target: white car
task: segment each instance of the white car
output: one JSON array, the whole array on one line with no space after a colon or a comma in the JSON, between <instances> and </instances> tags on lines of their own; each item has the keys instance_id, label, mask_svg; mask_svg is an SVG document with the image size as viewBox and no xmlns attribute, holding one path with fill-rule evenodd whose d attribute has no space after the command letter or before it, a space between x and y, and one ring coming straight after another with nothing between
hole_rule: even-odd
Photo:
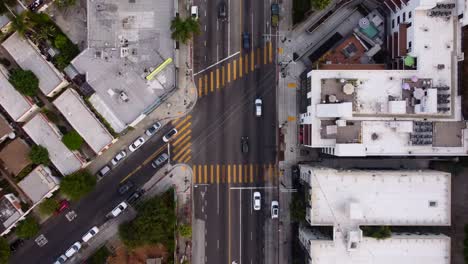
<instances>
[{"instance_id":1,"label":"white car","mask_svg":"<svg viewBox=\"0 0 468 264\"><path fill-rule=\"evenodd\" d=\"M196 20L198 20L198 7L196 6L191 6L191 17Z\"/></svg>"},{"instance_id":2,"label":"white car","mask_svg":"<svg viewBox=\"0 0 468 264\"><path fill-rule=\"evenodd\" d=\"M150 137L156 133L161 127L162 126L160 122L157 122L155 123L145 131L145 134Z\"/></svg>"},{"instance_id":3,"label":"white car","mask_svg":"<svg viewBox=\"0 0 468 264\"><path fill-rule=\"evenodd\" d=\"M165 142L169 142L170 139L178 133L177 129L175 128L172 129L167 133L164 135L163 140Z\"/></svg>"},{"instance_id":4,"label":"white car","mask_svg":"<svg viewBox=\"0 0 468 264\"><path fill-rule=\"evenodd\" d=\"M256 115L257 117L261 117L262 115L262 100L259 98L258 97L255 101L255 105Z\"/></svg>"},{"instance_id":5,"label":"white car","mask_svg":"<svg viewBox=\"0 0 468 264\"><path fill-rule=\"evenodd\" d=\"M273 219L278 218L279 214L279 205L278 201L272 201L271 206L271 218Z\"/></svg>"},{"instance_id":6,"label":"white car","mask_svg":"<svg viewBox=\"0 0 468 264\"><path fill-rule=\"evenodd\" d=\"M119 162L125 158L126 156L127 155L125 150L123 150L117 154L111 161L112 165L114 165L114 166Z\"/></svg>"},{"instance_id":7,"label":"white car","mask_svg":"<svg viewBox=\"0 0 468 264\"><path fill-rule=\"evenodd\" d=\"M256 209L256 211L261 209L261 196L260 192L254 192L253 197L253 205L255 211Z\"/></svg>"},{"instance_id":8,"label":"white car","mask_svg":"<svg viewBox=\"0 0 468 264\"><path fill-rule=\"evenodd\" d=\"M125 202L122 202L114 208L111 212L110 214L114 217L116 217L122 213L128 206Z\"/></svg>"},{"instance_id":9,"label":"white car","mask_svg":"<svg viewBox=\"0 0 468 264\"><path fill-rule=\"evenodd\" d=\"M89 230L82 238L82 240L85 244L87 242L95 236L96 236L96 235L99 231L99 229L95 226Z\"/></svg>"},{"instance_id":10,"label":"white car","mask_svg":"<svg viewBox=\"0 0 468 264\"><path fill-rule=\"evenodd\" d=\"M140 137L134 141L129 147L129 150L132 152L136 151L139 148L145 143L145 141L143 137Z\"/></svg>"},{"instance_id":11,"label":"white car","mask_svg":"<svg viewBox=\"0 0 468 264\"><path fill-rule=\"evenodd\" d=\"M81 243L79 242L75 242L65 253L66 257L70 258L75 254L81 249Z\"/></svg>"}]
</instances>

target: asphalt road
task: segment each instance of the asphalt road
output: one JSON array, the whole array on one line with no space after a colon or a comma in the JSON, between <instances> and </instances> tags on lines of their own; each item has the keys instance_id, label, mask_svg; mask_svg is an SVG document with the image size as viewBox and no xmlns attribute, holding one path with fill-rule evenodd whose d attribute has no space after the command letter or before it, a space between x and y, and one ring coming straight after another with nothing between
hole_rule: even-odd
<instances>
[{"instance_id":1,"label":"asphalt road","mask_svg":"<svg viewBox=\"0 0 468 264\"><path fill-rule=\"evenodd\" d=\"M118 194L117 190L120 182L137 169L138 169L129 179L137 186L141 186L151 178L154 174L155 170L151 165L151 161L160 153L167 151L167 145L161 140L161 136L172 127L166 126L149 140L138 150L127 157L119 166L115 168L98 183L94 191L76 204L72 204L70 208L58 216L56 216L49 220L41 227L40 234L44 235L48 242L42 247L38 246L33 239L29 240L19 249L13 255L10 262L19 264L30 263L53 263L57 257L64 253L74 242L81 240L82 235L88 231L91 227L102 225L106 220L106 215L118 204L130 196L136 187L123 195ZM76 217L70 222L66 216L69 212L76 212ZM146 161L146 165L141 165Z\"/></svg>"},{"instance_id":2,"label":"asphalt road","mask_svg":"<svg viewBox=\"0 0 468 264\"><path fill-rule=\"evenodd\" d=\"M229 16L228 21L220 22L217 17L220 0L195 0L194 4L198 6L202 33L196 37L194 43L194 69L199 98L192 114L192 162L195 175L194 196L194 218L205 221L204 239L205 243L205 262L214 264L223 263L278 263L278 220L271 220L270 205L272 200L278 200L278 186L276 165L277 135L276 89L277 71L275 63L276 41L269 26L271 2L265 0L257 1L227 1ZM262 192L262 211L252 211L252 195L255 190ZM248 32L250 36L250 50L242 50L242 32ZM256 117L254 102L257 97L263 100L262 117ZM241 137L249 137L249 153L241 153Z\"/></svg>"}]
</instances>

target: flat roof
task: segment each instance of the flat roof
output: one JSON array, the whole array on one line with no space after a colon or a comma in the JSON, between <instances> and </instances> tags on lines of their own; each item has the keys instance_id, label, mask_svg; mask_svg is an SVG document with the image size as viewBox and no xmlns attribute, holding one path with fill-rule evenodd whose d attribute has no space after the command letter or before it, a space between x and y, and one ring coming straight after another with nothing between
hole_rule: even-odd
<instances>
[{"instance_id":1,"label":"flat roof","mask_svg":"<svg viewBox=\"0 0 468 264\"><path fill-rule=\"evenodd\" d=\"M167 66L165 71L160 73L157 78L149 82L144 78L169 58L174 59L174 49L170 29L170 22L174 13L173 1L151 0L130 1L126 0L101 0L99 1L88 1L88 48L72 61L73 66L82 74L86 74L86 80L95 91L90 100L94 107L110 124L116 132L120 132L154 104L165 91L175 86L175 67L173 63ZM128 97L129 101L125 102L119 98L120 92L124 92Z\"/></svg>"},{"instance_id":2,"label":"flat roof","mask_svg":"<svg viewBox=\"0 0 468 264\"><path fill-rule=\"evenodd\" d=\"M85 103L77 92L70 88L61 94L53 103L73 127L83 138L96 154L97 153L101 152L103 148L112 143L113 137L88 108Z\"/></svg>"},{"instance_id":3,"label":"flat roof","mask_svg":"<svg viewBox=\"0 0 468 264\"><path fill-rule=\"evenodd\" d=\"M17 220L23 215L13 203L7 196L14 197L14 195L12 194L6 194L0 198L0 221L2 224L2 226L0 226L0 231L2 232L9 227Z\"/></svg>"},{"instance_id":4,"label":"flat roof","mask_svg":"<svg viewBox=\"0 0 468 264\"><path fill-rule=\"evenodd\" d=\"M48 149L50 159L57 169L64 175L70 174L80 169L82 165L82 161L61 142L62 135L58 131L54 129L43 114L38 114L22 127L35 143Z\"/></svg>"},{"instance_id":5,"label":"flat roof","mask_svg":"<svg viewBox=\"0 0 468 264\"><path fill-rule=\"evenodd\" d=\"M16 32L7 39L1 44L15 60L22 69L26 70L30 70L36 75L39 80L39 89L46 95L48 95L60 85L61 85L64 80L63 78L51 64L47 62L37 50L29 43L27 39L23 38Z\"/></svg>"},{"instance_id":6,"label":"flat roof","mask_svg":"<svg viewBox=\"0 0 468 264\"><path fill-rule=\"evenodd\" d=\"M392 264L396 263L401 264L412 264L416 263L433 264L450 264L450 238L443 235L393 235L389 238L380 240L368 237L364 237L356 251L347 251L346 244L339 241L321 240L311 240L309 252L313 264L337 264L341 263L356 264Z\"/></svg>"},{"instance_id":7,"label":"flat roof","mask_svg":"<svg viewBox=\"0 0 468 264\"><path fill-rule=\"evenodd\" d=\"M2 69L0 69L0 103L5 110L10 116L13 120L17 121L26 113L32 109L33 103L28 99L22 95L12 86L7 77Z\"/></svg>"},{"instance_id":8,"label":"flat roof","mask_svg":"<svg viewBox=\"0 0 468 264\"><path fill-rule=\"evenodd\" d=\"M18 185L34 203L38 202L42 199L50 192L58 189L59 184L57 180L53 177L49 168L42 165L39 165L30 173L22 180L18 184Z\"/></svg>"},{"instance_id":9,"label":"flat roof","mask_svg":"<svg viewBox=\"0 0 468 264\"><path fill-rule=\"evenodd\" d=\"M21 172L25 167L31 163L29 156L30 148L28 144L24 140L20 138L16 138L16 139L8 143L0 152L0 160L2 160L7 170L15 176Z\"/></svg>"},{"instance_id":10,"label":"flat roof","mask_svg":"<svg viewBox=\"0 0 468 264\"><path fill-rule=\"evenodd\" d=\"M7 136L10 133L14 131L7 121L3 115L0 115L0 138Z\"/></svg>"},{"instance_id":11,"label":"flat roof","mask_svg":"<svg viewBox=\"0 0 468 264\"><path fill-rule=\"evenodd\" d=\"M308 214L309 222L313 225L395 225L451 225L451 177L450 173L429 170L419 171L410 171L374 170L370 171L352 170L339 170L328 168L317 168L305 166L301 168L301 173L310 173L308 180L311 187L310 206Z\"/></svg>"}]
</instances>

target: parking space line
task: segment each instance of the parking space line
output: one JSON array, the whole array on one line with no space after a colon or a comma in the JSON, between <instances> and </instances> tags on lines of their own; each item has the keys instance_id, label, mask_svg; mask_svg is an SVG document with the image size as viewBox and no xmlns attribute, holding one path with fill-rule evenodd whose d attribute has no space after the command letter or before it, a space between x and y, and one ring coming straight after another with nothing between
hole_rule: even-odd
<instances>
[{"instance_id":1,"label":"parking space line","mask_svg":"<svg viewBox=\"0 0 468 264\"><path fill-rule=\"evenodd\" d=\"M210 73L210 91L213 92L214 90L214 76L213 76L214 74L212 70Z\"/></svg>"},{"instance_id":2,"label":"parking space line","mask_svg":"<svg viewBox=\"0 0 468 264\"><path fill-rule=\"evenodd\" d=\"M222 78L221 78L222 80L222 87L226 86L225 85L225 67L223 64L221 68L221 72Z\"/></svg>"},{"instance_id":3,"label":"parking space line","mask_svg":"<svg viewBox=\"0 0 468 264\"><path fill-rule=\"evenodd\" d=\"M231 65L229 62L227 65L227 82L230 83L231 79Z\"/></svg>"},{"instance_id":4,"label":"parking space line","mask_svg":"<svg viewBox=\"0 0 468 264\"><path fill-rule=\"evenodd\" d=\"M205 92L205 95L209 94L208 93L208 75L204 75L205 79L204 78L205 82L204 88Z\"/></svg>"},{"instance_id":5,"label":"parking space line","mask_svg":"<svg viewBox=\"0 0 468 264\"><path fill-rule=\"evenodd\" d=\"M220 81L219 68L217 68L216 71L216 88L218 89L220 88L219 83L220 85Z\"/></svg>"},{"instance_id":6,"label":"parking space line","mask_svg":"<svg viewBox=\"0 0 468 264\"><path fill-rule=\"evenodd\" d=\"M207 165L204 165L204 183L207 183Z\"/></svg>"},{"instance_id":7,"label":"parking space line","mask_svg":"<svg viewBox=\"0 0 468 264\"><path fill-rule=\"evenodd\" d=\"M254 71L255 59L254 49L252 49L251 56L251 69L252 73Z\"/></svg>"},{"instance_id":8,"label":"parking space line","mask_svg":"<svg viewBox=\"0 0 468 264\"><path fill-rule=\"evenodd\" d=\"M272 63L272 43L270 40L268 43L269 58L269 62Z\"/></svg>"},{"instance_id":9,"label":"parking space line","mask_svg":"<svg viewBox=\"0 0 468 264\"><path fill-rule=\"evenodd\" d=\"M202 77L198 78L198 96L201 97L202 95Z\"/></svg>"},{"instance_id":10,"label":"parking space line","mask_svg":"<svg viewBox=\"0 0 468 264\"><path fill-rule=\"evenodd\" d=\"M237 69L236 64L236 60L233 60L233 81L235 81L237 77L236 74Z\"/></svg>"},{"instance_id":11,"label":"parking space line","mask_svg":"<svg viewBox=\"0 0 468 264\"><path fill-rule=\"evenodd\" d=\"M214 166L212 165L210 165L210 181L211 179L210 183L214 183Z\"/></svg>"},{"instance_id":12,"label":"parking space line","mask_svg":"<svg viewBox=\"0 0 468 264\"><path fill-rule=\"evenodd\" d=\"M243 61L242 54L239 58L239 78L242 78L243 74L242 67L243 67L243 63L242 59Z\"/></svg>"}]
</instances>

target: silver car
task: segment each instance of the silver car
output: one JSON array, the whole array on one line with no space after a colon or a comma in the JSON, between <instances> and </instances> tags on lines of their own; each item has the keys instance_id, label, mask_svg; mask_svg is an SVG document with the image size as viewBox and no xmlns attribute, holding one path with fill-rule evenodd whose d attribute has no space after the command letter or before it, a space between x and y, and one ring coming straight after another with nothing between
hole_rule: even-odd
<instances>
[{"instance_id":1,"label":"silver car","mask_svg":"<svg viewBox=\"0 0 468 264\"><path fill-rule=\"evenodd\" d=\"M168 154L164 153L162 154L156 159L152 162L152 166L153 168L157 168L157 167L162 165L165 161L167 161L169 157Z\"/></svg>"},{"instance_id":2,"label":"silver car","mask_svg":"<svg viewBox=\"0 0 468 264\"><path fill-rule=\"evenodd\" d=\"M112 165L114 165L114 166L118 164L121 160L123 160L126 156L127 155L125 150L123 150L117 154L111 161Z\"/></svg>"},{"instance_id":3,"label":"silver car","mask_svg":"<svg viewBox=\"0 0 468 264\"><path fill-rule=\"evenodd\" d=\"M278 218L279 214L279 205L278 201L272 201L271 206L271 218L273 219Z\"/></svg>"}]
</instances>

